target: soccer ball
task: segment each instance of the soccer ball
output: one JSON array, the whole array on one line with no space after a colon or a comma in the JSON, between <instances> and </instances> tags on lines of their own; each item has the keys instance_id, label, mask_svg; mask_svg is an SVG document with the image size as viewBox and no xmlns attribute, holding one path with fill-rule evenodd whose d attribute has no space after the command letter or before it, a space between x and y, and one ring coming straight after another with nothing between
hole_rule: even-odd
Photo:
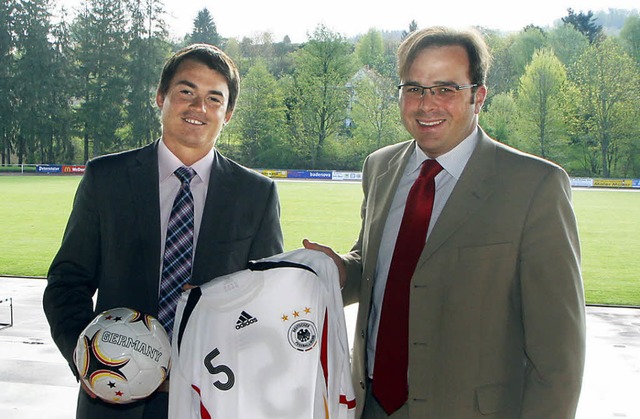
<instances>
[{"instance_id":1,"label":"soccer ball","mask_svg":"<svg viewBox=\"0 0 640 419\"><path fill-rule=\"evenodd\" d=\"M83 330L78 339L74 354L74 361L83 382L100 398L113 403L126 404L146 397L153 393L167 377L170 366L171 345L166 332L157 319L129 308L120 307L102 312Z\"/></svg>"}]
</instances>

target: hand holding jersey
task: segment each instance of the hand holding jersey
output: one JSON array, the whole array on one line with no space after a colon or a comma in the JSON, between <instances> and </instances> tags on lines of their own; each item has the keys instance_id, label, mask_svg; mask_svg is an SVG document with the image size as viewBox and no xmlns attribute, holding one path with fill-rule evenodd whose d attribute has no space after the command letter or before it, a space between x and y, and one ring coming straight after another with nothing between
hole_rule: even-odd
<instances>
[{"instance_id":1,"label":"hand holding jersey","mask_svg":"<svg viewBox=\"0 0 640 419\"><path fill-rule=\"evenodd\" d=\"M339 276L339 283L341 290L344 286L346 281L347 274L345 265L343 259L331 248L327 246L311 241L307 239L303 239L302 243L305 249L309 249L319 251L325 254L331 258L335 263L337 267Z\"/></svg>"}]
</instances>

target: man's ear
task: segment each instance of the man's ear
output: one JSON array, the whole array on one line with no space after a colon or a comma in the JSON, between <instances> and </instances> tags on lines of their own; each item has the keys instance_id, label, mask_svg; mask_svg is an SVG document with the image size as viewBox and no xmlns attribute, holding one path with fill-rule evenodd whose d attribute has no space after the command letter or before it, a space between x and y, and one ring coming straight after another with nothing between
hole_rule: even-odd
<instances>
[{"instance_id":1,"label":"man's ear","mask_svg":"<svg viewBox=\"0 0 640 419\"><path fill-rule=\"evenodd\" d=\"M227 111L224 121L224 125L227 125L231 119L233 115L233 110L229 111Z\"/></svg>"},{"instance_id":2,"label":"man's ear","mask_svg":"<svg viewBox=\"0 0 640 419\"><path fill-rule=\"evenodd\" d=\"M479 114L484 103L486 98L487 93L487 89L486 86L482 85L477 87L477 89L475 93L475 114Z\"/></svg>"},{"instance_id":3,"label":"man's ear","mask_svg":"<svg viewBox=\"0 0 640 419\"><path fill-rule=\"evenodd\" d=\"M164 102L165 96L159 89L156 94L156 103L159 108L162 109Z\"/></svg>"}]
</instances>

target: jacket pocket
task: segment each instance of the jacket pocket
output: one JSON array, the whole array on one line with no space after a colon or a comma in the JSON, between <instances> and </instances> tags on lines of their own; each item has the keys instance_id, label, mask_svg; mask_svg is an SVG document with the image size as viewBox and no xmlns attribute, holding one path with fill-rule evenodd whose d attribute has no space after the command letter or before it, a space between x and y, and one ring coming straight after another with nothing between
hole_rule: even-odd
<instances>
[{"instance_id":1,"label":"jacket pocket","mask_svg":"<svg viewBox=\"0 0 640 419\"><path fill-rule=\"evenodd\" d=\"M506 243L500 243L477 246L463 247L459 249L459 259L462 264L471 264L480 261L495 260L507 258L511 256L512 248L512 243L508 242Z\"/></svg>"},{"instance_id":2,"label":"jacket pocket","mask_svg":"<svg viewBox=\"0 0 640 419\"><path fill-rule=\"evenodd\" d=\"M478 409L482 414L493 414L508 409L517 412L521 403L521 387L515 383L501 383L484 385L476 388L476 397Z\"/></svg>"}]
</instances>

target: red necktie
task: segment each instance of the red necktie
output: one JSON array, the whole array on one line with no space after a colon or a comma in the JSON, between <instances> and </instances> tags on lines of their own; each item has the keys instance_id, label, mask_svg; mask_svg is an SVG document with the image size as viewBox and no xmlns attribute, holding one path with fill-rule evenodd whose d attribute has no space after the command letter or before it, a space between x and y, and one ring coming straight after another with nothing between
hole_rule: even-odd
<instances>
[{"instance_id":1,"label":"red necktie","mask_svg":"<svg viewBox=\"0 0 640 419\"><path fill-rule=\"evenodd\" d=\"M424 162L420 173L409 192L389 271L382 307L376 347L373 380L373 393L386 412L390 415L398 409L406 402L408 395L408 384L407 379L408 361L409 296L411 279L424 246L432 211L435 192L435 176L443 169L436 160L429 159Z\"/></svg>"}]
</instances>

